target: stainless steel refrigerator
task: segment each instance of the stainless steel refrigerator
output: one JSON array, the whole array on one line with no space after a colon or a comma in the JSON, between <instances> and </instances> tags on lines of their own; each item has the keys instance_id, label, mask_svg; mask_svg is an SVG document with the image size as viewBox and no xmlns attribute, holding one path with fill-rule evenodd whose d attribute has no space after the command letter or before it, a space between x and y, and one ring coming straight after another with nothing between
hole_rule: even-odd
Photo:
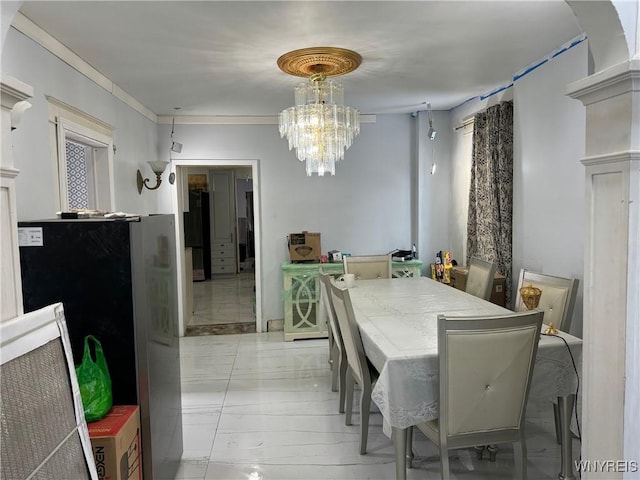
<instances>
[{"instance_id":1,"label":"stainless steel refrigerator","mask_svg":"<svg viewBox=\"0 0 640 480\"><path fill-rule=\"evenodd\" d=\"M203 281L211 278L211 250L210 227L209 193L204 191L194 190L189 190L189 211L184 213L184 227L185 247L192 247L193 277L193 281Z\"/></svg>"},{"instance_id":2,"label":"stainless steel refrigerator","mask_svg":"<svg viewBox=\"0 0 640 480\"><path fill-rule=\"evenodd\" d=\"M144 480L174 478L182 453L182 427L175 235L175 219L173 215L153 215L126 219L62 219L22 222L18 224L24 305L26 313L57 302L63 303L76 366L81 362L84 336L91 334L101 341L113 383L113 405L140 405L140 413Z\"/></svg>"}]
</instances>

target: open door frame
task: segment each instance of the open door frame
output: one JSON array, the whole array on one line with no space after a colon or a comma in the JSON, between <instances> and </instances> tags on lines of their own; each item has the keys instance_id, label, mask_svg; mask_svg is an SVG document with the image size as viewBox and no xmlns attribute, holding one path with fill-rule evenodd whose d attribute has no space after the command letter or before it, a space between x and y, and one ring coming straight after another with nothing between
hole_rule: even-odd
<instances>
[{"instance_id":1,"label":"open door frame","mask_svg":"<svg viewBox=\"0 0 640 480\"><path fill-rule=\"evenodd\" d=\"M253 190L255 261L256 329L258 333L266 331L266 327L263 323L262 318L261 285L261 234L260 195L259 160L246 159L174 159L172 163L176 179L175 183L177 188L172 189L172 209L176 214L176 238L177 258L176 265L178 273L178 303L180 336L184 336L187 324L186 297L186 282L184 230L184 221L183 217L185 192L187 191L186 173L187 167L252 167Z\"/></svg>"}]
</instances>

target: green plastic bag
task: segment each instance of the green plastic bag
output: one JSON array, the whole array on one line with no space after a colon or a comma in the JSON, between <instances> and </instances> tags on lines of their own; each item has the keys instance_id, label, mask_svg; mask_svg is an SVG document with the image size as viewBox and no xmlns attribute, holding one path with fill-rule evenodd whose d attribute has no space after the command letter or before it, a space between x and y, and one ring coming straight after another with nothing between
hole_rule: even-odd
<instances>
[{"instance_id":1,"label":"green plastic bag","mask_svg":"<svg viewBox=\"0 0 640 480\"><path fill-rule=\"evenodd\" d=\"M76 375L78 380L86 422L90 422L99 420L104 417L112 406L112 388L111 381L106 361L101 344L93 335L87 335L84 341L84 351L82 361L80 365L76 367ZM90 342L93 342L95 353L95 362L91 354Z\"/></svg>"}]
</instances>

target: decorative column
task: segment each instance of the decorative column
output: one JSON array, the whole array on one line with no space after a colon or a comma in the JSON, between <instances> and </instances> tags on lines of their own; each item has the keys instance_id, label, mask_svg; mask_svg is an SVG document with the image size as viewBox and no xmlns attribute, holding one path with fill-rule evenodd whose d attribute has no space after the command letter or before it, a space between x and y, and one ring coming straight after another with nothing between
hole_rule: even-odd
<instances>
[{"instance_id":1,"label":"decorative column","mask_svg":"<svg viewBox=\"0 0 640 480\"><path fill-rule=\"evenodd\" d=\"M639 255L640 241L640 59L631 59L568 85L568 95L581 101L586 107L586 157L582 160L586 173L586 230L584 278L582 456L583 461L623 461L619 466L583 473L582 478L597 479L634 478L633 466L623 462L639 461L640 443L636 437L640 416L637 408L640 403L640 259Z\"/></svg>"},{"instance_id":2,"label":"decorative column","mask_svg":"<svg viewBox=\"0 0 640 480\"><path fill-rule=\"evenodd\" d=\"M11 77L3 76L0 80L1 102L1 117L0 121L1 131L0 186L0 248L1 312L0 321L4 321L19 315L23 313L22 291L17 232L17 217L15 187L15 179L19 172L14 166L11 133L21 119L23 111L31 105L25 100L33 96L33 88Z\"/></svg>"}]
</instances>

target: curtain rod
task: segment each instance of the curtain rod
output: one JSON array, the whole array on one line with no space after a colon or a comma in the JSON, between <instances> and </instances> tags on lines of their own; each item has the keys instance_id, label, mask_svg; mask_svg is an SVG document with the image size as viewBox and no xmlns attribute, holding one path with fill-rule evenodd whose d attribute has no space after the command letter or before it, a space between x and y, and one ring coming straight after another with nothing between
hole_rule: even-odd
<instances>
[{"instance_id":1,"label":"curtain rod","mask_svg":"<svg viewBox=\"0 0 640 480\"><path fill-rule=\"evenodd\" d=\"M454 130L455 131L459 130L471 124L473 124L474 120L474 116L470 116L463 120L461 124L455 127Z\"/></svg>"},{"instance_id":2,"label":"curtain rod","mask_svg":"<svg viewBox=\"0 0 640 480\"><path fill-rule=\"evenodd\" d=\"M473 123L476 115L482 113L486 111L490 108L496 105L509 102L513 102L513 99L509 99L505 100L501 100L495 104L487 105L483 108L475 112L471 115L463 118L462 123L455 127L454 126L454 131L461 129Z\"/></svg>"}]
</instances>

